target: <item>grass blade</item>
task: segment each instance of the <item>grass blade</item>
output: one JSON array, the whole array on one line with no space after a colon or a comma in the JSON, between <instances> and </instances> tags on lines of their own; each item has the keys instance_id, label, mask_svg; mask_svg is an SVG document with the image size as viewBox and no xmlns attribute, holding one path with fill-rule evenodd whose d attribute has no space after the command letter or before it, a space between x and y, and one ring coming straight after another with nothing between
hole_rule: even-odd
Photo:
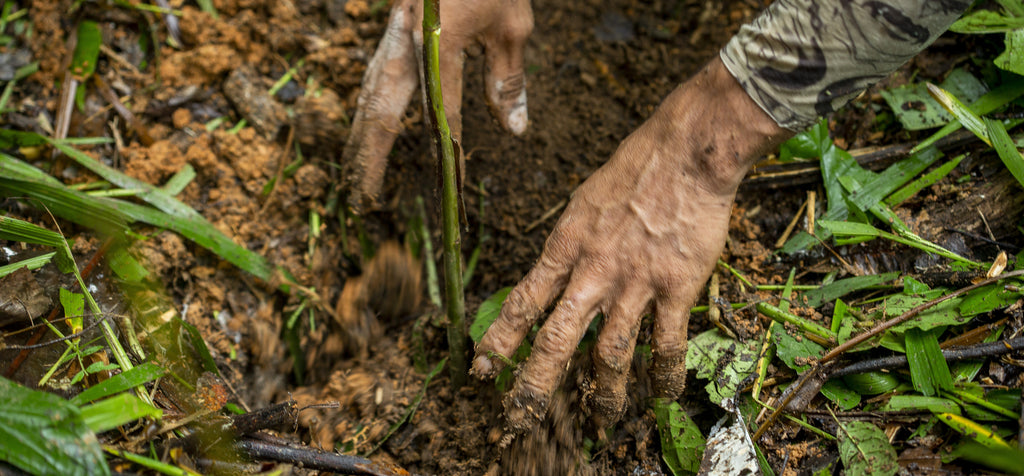
<instances>
[{"instance_id":1,"label":"grass blade","mask_svg":"<svg viewBox=\"0 0 1024 476\"><path fill-rule=\"evenodd\" d=\"M143 401L131 393L121 393L113 397L82 407L81 412L84 422L93 432L100 433L142 418L158 418L162 417L162 411Z\"/></svg>"},{"instance_id":2,"label":"grass blade","mask_svg":"<svg viewBox=\"0 0 1024 476\"><path fill-rule=\"evenodd\" d=\"M1003 124L997 121L986 118L984 121L987 132L998 155L1006 167L1017 180L1020 185L1024 188L1024 158L1010 137Z\"/></svg>"},{"instance_id":3,"label":"grass blade","mask_svg":"<svg viewBox=\"0 0 1024 476\"><path fill-rule=\"evenodd\" d=\"M121 392L154 380L164 375L165 370L149 361L132 369L114 376L87 389L70 400L73 404L80 405Z\"/></svg>"}]
</instances>

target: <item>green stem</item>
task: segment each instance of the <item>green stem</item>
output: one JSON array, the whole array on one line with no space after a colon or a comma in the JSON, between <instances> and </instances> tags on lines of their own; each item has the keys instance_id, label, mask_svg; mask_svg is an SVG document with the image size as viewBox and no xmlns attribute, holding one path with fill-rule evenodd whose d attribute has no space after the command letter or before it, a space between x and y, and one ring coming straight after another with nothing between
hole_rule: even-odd
<instances>
[{"instance_id":1,"label":"green stem","mask_svg":"<svg viewBox=\"0 0 1024 476\"><path fill-rule=\"evenodd\" d=\"M795 325L802 331L808 334L809 337L813 336L812 341L816 337L834 343L836 335L826 328L795 315L783 311L779 308L763 302L756 304L757 310L776 321L782 323L789 323Z\"/></svg>"},{"instance_id":2,"label":"green stem","mask_svg":"<svg viewBox=\"0 0 1024 476\"><path fill-rule=\"evenodd\" d=\"M435 145L442 169L442 233L449 348L450 354L449 367L453 388L460 388L465 384L467 369L465 354L466 331L464 321L465 316L461 261L461 242L459 226L459 200L457 160L443 104L439 62L440 13L440 0L424 0L423 31L423 56L428 108L430 113Z\"/></svg>"}]
</instances>

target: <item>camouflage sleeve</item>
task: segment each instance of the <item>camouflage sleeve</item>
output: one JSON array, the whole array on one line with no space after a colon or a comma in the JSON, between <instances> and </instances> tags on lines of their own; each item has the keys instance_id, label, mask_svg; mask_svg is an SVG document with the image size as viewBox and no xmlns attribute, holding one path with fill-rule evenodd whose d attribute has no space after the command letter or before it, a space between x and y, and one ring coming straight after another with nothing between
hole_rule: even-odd
<instances>
[{"instance_id":1,"label":"camouflage sleeve","mask_svg":"<svg viewBox=\"0 0 1024 476\"><path fill-rule=\"evenodd\" d=\"M806 129L821 116L840 108L869 86L888 75L936 39L970 4L969 0L777 0L751 23L742 27L720 53L727 68L759 106L781 126L796 131Z\"/></svg>"}]
</instances>

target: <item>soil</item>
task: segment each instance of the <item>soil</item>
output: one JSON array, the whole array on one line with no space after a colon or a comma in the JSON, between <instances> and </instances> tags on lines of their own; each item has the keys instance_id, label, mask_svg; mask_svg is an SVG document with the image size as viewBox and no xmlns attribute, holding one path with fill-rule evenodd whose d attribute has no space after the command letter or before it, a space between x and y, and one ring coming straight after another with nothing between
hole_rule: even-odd
<instances>
[{"instance_id":1,"label":"soil","mask_svg":"<svg viewBox=\"0 0 1024 476\"><path fill-rule=\"evenodd\" d=\"M218 18L177 0L180 46L170 46L167 22L157 13L100 2L30 1L35 34L0 51L27 49L40 69L16 87L4 127L47 132L43 123L53 124L70 49L69 34L81 19L99 20L106 46L96 72L105 84L87 83L83 109L72 114L69 137L111 136L117 142L88 150L131 176L160 186L188 164L197 175L178 197L232 239L282 267L321 298L300 313L299 366L282 337L302 299L280 292L171 232L142 228L136 247L185 320L198 328L243 407L258 409L293 397L300 406L337 401L337 407L300 410L297 425L278 428L283 436L322 448L364 453L378 445L424 391L417 412L371 456L421 474L665 474L654 416L643 404L650 389L642 357L635 361L635 398L621 422L605 435L591 429L578 403L588 352L579 352L569 377L550 408L544 427L500 449L500 392L490 383L477 382L453 392L443 371L424 388L427 372L446 355L441 313L426 297L422 260L397 243L411 243L417 197L424 197L436 250L435 165L415 98L391 157L380 210L358 218L338 209L339 157L364 71L386 23L387 4L362 0L214 0ZM479 261L467 288L468 315L493 292L514 284L531 267L570 193L610 156L621 140L647 118L664 96L709 60L738 28L768 2L534 0L536 27L525 52L531 125L523 137L509 137L488 114L483 95L481 50L468 51L462 146L467 156L465 253L479 247ZM987 260L995 248L947 231L954 227L987 236L974 211L989 212L994 239L1022 243L1011 219L997 220L991 214L1024 209L1019 195L999 195L1011 183L990 156L968 159L952 176L906 206L922 235ZM774 243L800 206L809 188L782 185L769 189L743 186L734 210L725 260L759 282L782 282L791 266L799 266L807 280L844 267L828 254L784 260L772 254ZM908 141L916 137L878 123L881 99L875 88L831 121L834 136L849 149ZM887 82L907 81L911 73L938 76L969 57L956 42L944 40ZM823 453L805 440L788 444L796 429L771 437L770 460L775 467L802 468L801 459ZM879 246L860 248L851 265L866 272L913 268L916 259ZM683 401L703 426L717 419L699 385L692 385ZM96 177L58 160L55 170L69 183L92 182ZM136 120L123 118L104 101L103 87L119 96ZM8 200L5 209L46 225L43 215ZM265 93L301 58L303 62L274 98ZM740 300L736 283L724 269L721 276L724 297ZM20 381L38 381L39 366L25 365L13 376ZM758 318L739 316L736 324L751 334L762 329ZM712 326L700 313L691 319L691 334ZM82 256L91 256L100 241L81 239ZM69 227L63 232L88 237L86 230ZM362 259L367 245L377 250L373 259ZM317 229L310 229L313 212L323 219ZM158 52L146 45L155 30ZM954 181L965 176L992 180Z\"/></svg>"}]
</instances>

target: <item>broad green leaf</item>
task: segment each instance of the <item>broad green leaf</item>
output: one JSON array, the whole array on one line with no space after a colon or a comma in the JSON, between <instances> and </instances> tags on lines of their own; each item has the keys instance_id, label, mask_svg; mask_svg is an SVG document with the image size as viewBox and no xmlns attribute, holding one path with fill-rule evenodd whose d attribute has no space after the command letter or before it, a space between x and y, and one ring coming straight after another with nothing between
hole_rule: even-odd
<instances>
[{"instance_id":1,"label":"broad green leaf","mask_svg":"<svg viewBox=\"0 0 1024 476\"><path fill-rule=\"evenodd\" d=\"M948 413L941 413L937 415L940 421L944 423L963 435L973 439L986 447L996 449L1005 449L1010 448L1006 441L997 435L989 428L956 414Z\"/></svg>"},{"instance_id":2,"label":"broad green leaf","mask_svg":"<svg viewBox=\"0 0 1024 476\"><path fill-rule=\"evenodd\" d=\"M985 123L986 130L1000 159L1022 187L1024 187L1024 158L1011 139L1002 123L986 118Z\"/></svg>"},{"instance_id":3,"label":"broad green leaf","mask_svg":"<svg viewBox=\"0 0 1024 476\"><path fill-rule=\"evenodd\" d=\"M812 159L821 159L833 142L829 139L829 133L826 119L822 120L807 130L796 135L782 144L780 147L779 160L783 162L793 161L795 158Z\"/></svg>"},{"instance_id":4,"label":"broad green leaf","mask_svg":"<svg viewBox=\"0 0 1024 476\"><path fill-rule=\"evenodd\" d=\"M888 392L899 386L899 379L892 374L875 371L846 375L842 377L845 384L852 390L862 395L875 395Z\"/></svg>"},{"instance_id":5,"label":"broad green leaf","mask_svg":"<svg viewBox=\"0 0 1024 476\"><path fill-rule=\"evenodd\" d=\"M1024 17L1017 20L1021 27L1007 32L1005 36L1005 50L993 60L994 64L1001 69L1015 73L1019 75L1024 75Z\"/></svg>"},{"instance_id":6,"label":"broad green leaf","mask_svg":"<svg viewBox=\"0 0 1024 476\"><path fill-rule=\"evenodd\" d=\"M699 334L690 340L687 351L686 366L688 370L696 370L697 378L710 380L705 388L711 401L719 405L727 398L734 398L738 392L740 383L748 377L755 369L761 346L761 342L755 339L745 343L731 339L716 329L712 329Z\"/></svg>"},{"instance_id":7,"label":"broad green leaf","mask_svg":"<svg viewBox=\"0 0 1024 476\"><path fill-rule=\"evenodd\" d=\"M840 423L839 442L839 451L847 476L865 476L894 475L898 470L896 450L890 445L884 432L872 423L868 422L853 421Z\"/></svg>"},{"instance_id":8,"label":"broad green leaf","mask_svg":"<svg viewBox=\"0 0 1024 476\"><path fill-rule=\"evenodd\" d=\"M1008 16L989 10L977 10L964 16L955 22L950 26L949 30L960 33L972 33L976 34L985 33L997 33L1008 32L1020 28L1024 28L1024 18L1016 18Z\"/></svg>"},{"instance_id":9,"label":"broad green leaf","mask_svg":"<svg viewBox=\"0 0 1024 476\"><path fill-rule=\"evenodd\" d=\"M827 398L837 405L841 409L845 411L851 410L861 403L861 395L853 391L844 383L838 379L828 381L821 387L821 393Z\"/></svg>"},{"instance_id":10,"label":"broad green leaf","mask_svg":"<svg viewBox=\"0 0 1024 476\"><path fill-rule=\"evenodd\" d=\"M916 295L922 295L932 290L925 284L910 276L905 276L903 279L903 294L911 296Z\"/></svg>"},{"instance_id":11,"label":"broad green leaf","mask_svg":"<svg viewBox=\"0 0 1024 476\"><path fill-rule=\"evenodd\" d=\"M470 336L475 343L479 343L485 333L495 319L499 316L501 308L504 302L512 288L506 287L499 290L486 299L480 306L473 322L470 326L469 332Z\"/></svg>"},{"instance_id":12,"label":"broad green leaf","mask_svg":"<svg viewBox=\"0 0 1024 476\"><path fill-rule=\"evenodd\" d=\"M81 412L84 422L93 432L100 433L142 418L152 418L159 419L162 415L162 411L143 401L131 393L121 393L110 398L82 407Z\"/></svg>"},{"instance_id":13,"label":"broad green leaf","mask_svg":"<svg viewBox=\"0 0 1024 476\"><path fill-rule=\"evenodd\" d=\"M946 413L961 414L960 406L951 400L939 397L910 395L895 395L883 406L883 410L889 411L912 410L920 410L925 409L934 413Z\"/></svg>"},{"instance_id":14,"label":"broad green leaf","mask_svg":"<svg viewBox=\"0 0 1024 476\"><path fill-rule=\"evenodd\" d=\"M935 99L930 96L927 88L924 83L914 83L887 90L882 90L881 94L905 129L910 130L919 130L941 126L954 118ZM987 92L987 87L973 75L959 67L951 72L941 86L964 101L969 102L974 102Z\"/></svg>"},{"instance_id":15,"label":"broad green leaf","mask_svg":"<svg viewBox=\"0 0 1024 476\"><path fill-rule=\"evenodd\" d=\"M77 475L110 475L109 470L95 435L85 424L79 409L58 396L44 392L28 389L0 376L0 459L32 474Z\"/></svg>"},{"instance_id":16,"label":"broad green leaf","mask_svg":"<svg viewBox=\"0 0 1024 476\"><path fill-rule=\"evenodd\" d=\"M70 65L70 73L77 81L82 82L86 81L93 73L96 67L102 42L102 33L97 23L93 21L83 20L78 24L77 40Z\"/></svg>"},{"instance_id":17,"label":"broad green leaf","mask_svg":"<svg viewBox=\"0 0 1024 476\"><path fill-rule=\"evenodd\" d=\"M70 401L74 404L80 405L118 393L157 379L165 373L164 369L148 361L132 369L114 376L85 390Z\"/></svg>"},{"instance_id":18,"label":"broad green leaf","mask_svg":"<svg viewBox=\"0 0 1024 476\"><path fill-rule=\"evenodd\" d=\"M943 326L959 325L969 321L971 317L961 315L958 309L964 297L959 297L944 301L923 311L914 317L889 329L889 332L899 334L913 328L924 330L929 330ZM885 316L890 317L895 317L939 296L930 293L920 296L892 295L885 300Z\"/></svg>"},{"instance_id":19,"label":"broad green leaf","mask_svg":"<svg viewBox=\"0 0 1024 476\"><path fill-rule=\"evenodd\" d=\"M675 476L697 474L699 469L706 442L699 429L677 402L663 398L655 398L652 403L660 437L663 460Z\"/></svg>"},{"instance_id":20,"label":"broad green leaf","mask_svg":"<svg viewBox=\"0 0 1024 476\"><path fill-rule=\"evenodd\" d=\"M777 356L790 368L800 372L806 371L810 366L808 362L811 359L817 359L824 355L825 349L820 345L803 336L794 337L788 333L783 325L778 322L772 322L772 337L777 349ZM799 358L803 360L804 364L799 364L795 361Z\"/></svg>"},{"instance_id":21,"label":"broad green leaf","mask_svg":"<svg viewBox=\"0 0 1024 476\"><path fill-rule=\"evenodd\" d=\"M59 299L64 310L64 317L70 322L71 332L76 333L81 331L83 327L85 308L85 298L83 294L72 292L64 288L60 288L59 293Z\"/></svg>"},{"instance_id":22,"label":"broad green leaf","mask_svg":"<svg viewBox=\"0 0 1024 476\"><path fill-rule=\"evenodd\" d=\"M835 301L837 299L850 293L874 286L880 285L894 280L899 276L899 272L894 272L876 275L860 276L838 280L828 285L813 290L805 291L803 294L806 306L816 308L826 303ZM845 224L839 226L844 226L850 222L836 222Z\"/></svg>"},{"instance_id":23,"label":"broad green leaf","mask_svg":"<svg viewBox=\"0 0 1024 476\"><path fill-rule=\"evenodd\" d=\"M966 317L970 317L1010 306L1024 295L1020 290L1015 291L1007 290L1004 283L996 283L972 291L964 296L958 308L960 314Z\"/></svg>"},{"instance_id":24,"label":"broad green leaf","mask_svg":"<svg viewBox=\"0 0 1024 476\"><path fill-rule=\"evenodd\" d=\"M937 336L944 329L936 329L929 331L924 331L917 329L908 329L905 334L905 346L913 387L919 392L926 396L937 395L940 390L949 390L953 388L952 378L947 364L939 347Z\"/></svg>"}]
</instances>

